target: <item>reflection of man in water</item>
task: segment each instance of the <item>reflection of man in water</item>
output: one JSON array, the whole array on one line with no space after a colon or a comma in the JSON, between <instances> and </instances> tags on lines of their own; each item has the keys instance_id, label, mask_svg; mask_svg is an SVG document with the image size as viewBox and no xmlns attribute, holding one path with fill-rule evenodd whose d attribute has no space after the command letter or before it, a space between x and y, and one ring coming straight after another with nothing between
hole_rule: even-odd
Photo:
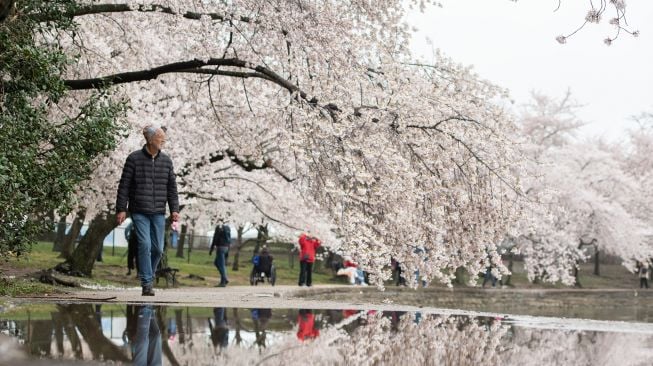
<instances>
[{"instance_id":1,"label":"reflection of man in water","mask_svg":"<svg viewBox=\"0 0 653 366\"><path fill-rule=\"evenodd\" d=\"M137 312L138 316L136 327L136 332L134 341L133 364L136 366L153 366L162 365L162 347L160 330L156 318L155 310L150 304L139 308Z\"/></svg>"},{"instance_id":2,"label":"reflection of man in water","mask_svg":"<svg viewBox=\"0 0 653 366\"><path fill-rule=\"evenodd\" d=\"M272 314L271 309L252 309L251 314L255 329L256 337L256 344L261 347L265 347L266 331L267 324L271 318Z\"/></svg>"},{"instance_id":3,"label":"reflection of man in water","mask_svg":"<svg viewBox=\"0 0 653 366\"><path fill-rule=\"evenodd\" d=\"M211 338L214 347L220 346L221 348L228 347L228 326L226 312L225 308L213 308L214 316L214 323L210 326ZM209 319L209 323L211 322Z\"/></svg>"},{"instance_id":4,"label":"reflection of man in water","mask_svg":"<svg viewBox=\"0 0 653 366\"><path fill-rule=\"evenodd\" d=\"M318 338L319 334L319 330L315 326L315 317L311 309L300 309L298 316L298 327L297 338L301 341Z\"/></svg>"}]
</instances>

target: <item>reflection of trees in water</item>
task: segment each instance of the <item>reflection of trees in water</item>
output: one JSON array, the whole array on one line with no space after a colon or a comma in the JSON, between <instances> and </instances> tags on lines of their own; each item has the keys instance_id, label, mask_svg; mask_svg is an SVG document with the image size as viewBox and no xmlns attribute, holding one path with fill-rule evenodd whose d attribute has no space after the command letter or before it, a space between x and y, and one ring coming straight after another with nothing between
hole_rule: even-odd
<instances>
[{"instance_id":1,"label":"reflection of trees in water","mask_svg":"<svg viewBox=\"0 0 653 366\"><path fill-rule=\"evenodd\" d=\"M93 305L57 305L57 311L51 313L51 320L29 320L23 324L26 330L23 334L27 352L33 356L64 359L97 360L128 362L129 358L123 350L104 336L101 325L96 318L96 312Z\"/></svg>"},{"instance_id":2,"label":"reflection of trees in water","mask_svg":"<svg viewBox=\"0 0 653 366\"><path fill-rule=\"evenodd\" d=\"M259 355L236 346L224 349L216 361L238 364L284 365L373 365L396 364L427 365L482 365L486 364L553 365L653 365L653 355L650 351L653 341L651 335L601 332L544 330L514 327L503 324L499 319L428 315L418 318L414 314L386 313L366 314L362 312L345 318L326 312L327 317L341 321L321 328L319 337L305 342L298 341L292 332L277 340L275 344L265 349L259 349Z\"/></svg>"},{"instance_id":3,"label":"reflection of trees in water","mask_svg":"<svg viewBox=\"0 0 653 366\"><path fill-rule=\"evenodd\" d=\"M516 327L505 341L506 349L502 354L502 360L508 364L519 362L522 366L550 364L555 365L611 365L630 366L653 365L653 336L649 334L621 333L613 332L594 332L571 330L546 330Z\"/></svg>"},{"instance_id":4,"label":"reflection of trees in water","mask_svg":"<svg viewBox=\"0 0 653 366\"><path fill-rule=\"evenodd\" d=\"M159 350L169 365L246 364L277 365L331 365L335 364L368 365L392 364L441 365L518 364L523 366L547 364L600 365L653 365L653 336L646 334L603 332L548 330L508 326L495 319L458 316L422 315L399 312L371 312L335 310L315 311L315 326L319 328L319 335L303 341L297 340L297 310L276 313L276 319L292 319L271 331L267 327L273 312L268 309L253 311L223 309L224 322L215 321L215 310L208 325L205 318L192 318L181 309L172 310L157 308L155 312L156 323L160 331L161 343ZM125 312L127 323L123 337L127 347L120 347L104 336L93 305L59 305L51 314L52 321L36 320L21 322L15 330L16 336L25 340L25 349L33 355L63 359L90 359L131 363L139 306L127 306ZM176 322L176 338L168 342L168 319ZM231 337L227 342L214 343L211 335L219 333Z\"/></svg>"},{"instance_id":5,"label":"reflection of trees in water","mask_svg":"<svg viewBox=\"0 0 653 366\"><path fill-rule=\"evenodd\" d=\"M387 312L384 316L377 314L367 316L365 325L360 326L353 332L349 341L344 343L341 353L346 364L405 364L409 359L411 364L420 365L470 365L497 364L501 341L508 328L497 322L486 319L478 319L466 317L428 316L417 317L416 314L407 314L398 318Z\"/></svg>"}]
</instances>

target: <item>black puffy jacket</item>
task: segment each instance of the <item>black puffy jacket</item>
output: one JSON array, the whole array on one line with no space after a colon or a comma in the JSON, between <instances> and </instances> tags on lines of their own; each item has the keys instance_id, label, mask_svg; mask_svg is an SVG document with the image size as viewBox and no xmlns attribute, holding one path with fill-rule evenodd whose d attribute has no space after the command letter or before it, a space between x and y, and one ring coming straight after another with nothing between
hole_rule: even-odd
<instances>
[{"instance_id":1,"label":"black puffy jacket","mask_svg":"<svg viewBox=\"0 0 653 366\"><path fill-rule=\"evenodd\" d=\"M135 151L128 156L124 165L118 189L116 204L116 211L149 214L165 214L167 201L171 212L179 212L179 202L176 183L176 178L172 161L167 154L160 152L153 158L144 146L141 150Z\"/></svg>"}]
</instances>

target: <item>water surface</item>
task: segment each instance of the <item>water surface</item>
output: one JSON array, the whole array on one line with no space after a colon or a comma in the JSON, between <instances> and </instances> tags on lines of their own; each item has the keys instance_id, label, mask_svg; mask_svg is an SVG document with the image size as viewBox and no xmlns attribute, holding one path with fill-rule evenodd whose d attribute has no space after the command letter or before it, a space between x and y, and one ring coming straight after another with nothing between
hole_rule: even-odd
<instances>
[{"instance_id":1,"label":"water surface","mask_svg":"<svg viewBox=\"0 0 653 366\"><path fill-rule=\"evenodd\" d=\"M390 311L334 309L330 310L173 307L141 305L58 304L20 307L0 315L0 365L11 365L92 363L119 365L388 365L653 365L653 323L606 321L520 316L482 316Z\"/></svg>"}]
</instances>

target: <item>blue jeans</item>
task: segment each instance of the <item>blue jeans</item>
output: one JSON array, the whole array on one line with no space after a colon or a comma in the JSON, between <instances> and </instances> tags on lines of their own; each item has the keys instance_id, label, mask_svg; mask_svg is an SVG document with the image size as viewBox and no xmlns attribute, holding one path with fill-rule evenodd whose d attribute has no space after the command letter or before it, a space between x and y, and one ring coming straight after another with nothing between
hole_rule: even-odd
<instances>
[{"instance_id":1,"label":"blue jeans","mask_svg":"<svg viewBox=\"0 0 653 366\"><path fill-rule=\"evenodd\" d=\"M132 213L131 218L134 223L134 227L132 235L136 235L138 246L138 253L137 257L139 276L142 287L152 286L154 278L154 274L160 261L163 252L164 236L165 218L164 214L150 214Z\"/></svg>"},{"instance_id":2,"label":"blue jeans","mask_svg":"<svg viewBox=\"0 0 653 366\"><path fill-rule=\"evenodd\" d=\"M216 256L214 261L214 265L215 265L220 274L221 278L220 284L225 284L228 282L226 268L226 263L225 256L228 251L228 247L217 247L216 252Z\"/></svg>"},{"instance_id":3,"label":"blue jeans","mask_svg":"<svg viewBox=\"0 0 653 366\"><path fill-rule=\"evenodd\" d=\"M162 365L162 342L159 327L156 320L156 315L153 306L143 306L138 312L137 328L134 343L133 364L136 366L158 366Z\"/></svg>"}]
</instances>

